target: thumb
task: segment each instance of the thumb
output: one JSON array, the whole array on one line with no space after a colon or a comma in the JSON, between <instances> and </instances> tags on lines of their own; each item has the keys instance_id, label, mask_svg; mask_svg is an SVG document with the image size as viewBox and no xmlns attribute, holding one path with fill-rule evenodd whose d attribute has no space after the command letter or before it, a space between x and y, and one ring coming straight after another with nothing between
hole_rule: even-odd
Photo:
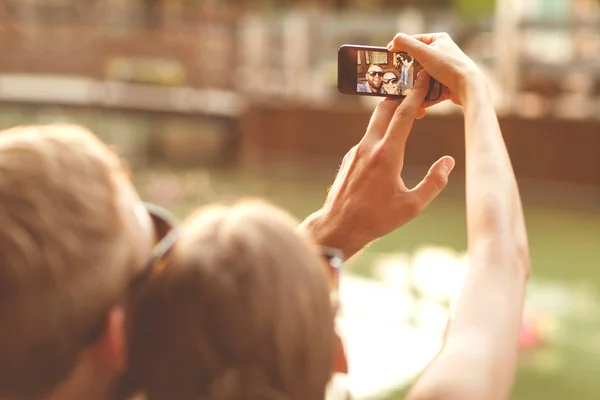
<instances>
[{"instance_id":1,"label":"thumb","mask_svg":"<svg viewBox=\"0 0 600 400\"><path fill-rule=\"evenodd\" d=\"M414 188L410 191L418 198L420 204L424 208L432 202L447 185L449 175L455 165L455 160L449 156L444 156L432 165L424 179Z\"/></svg>"}]
</instances>

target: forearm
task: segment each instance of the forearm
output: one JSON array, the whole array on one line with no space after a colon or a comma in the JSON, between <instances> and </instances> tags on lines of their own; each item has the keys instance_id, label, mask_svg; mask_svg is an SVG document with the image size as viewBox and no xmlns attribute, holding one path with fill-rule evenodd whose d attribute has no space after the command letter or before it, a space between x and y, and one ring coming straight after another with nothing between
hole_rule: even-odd
<instances>
[{"instance_id":1,"label":"forearm","mask_svg":"<svg viewBox=\"0 0 600 400\"><path fill-rule=\"evenodd\" d=\"M466 154L467 163L466 178L467 223L470 269L448 335L449 346L462 346L472 340L481 345L481 352L486 355L477 361L482 372L494 373L493 379L512 380L518 345L518 332L521 324L525 285L529 271L526 231L517 183L490 96L485 84L472 86L465 99L464 109Z\"/></svg>"},{"instance_id":2,"label":"forearm","mask_svg":"<svg viewBox=\"0 0 600 400\"><path fill-rule=\"evenodd\" d=\"M465 104L466 180L467 225L470 262L472 267L490 269L487 273L490 277L511 279L515 277L527 279L529 272L529 260L527 234L519 191L508 153L500 129L497 117L486 86L482 84L473 89Z\"/></svg>"},{"instance_id":3,"label":"forearm","mask_svg":"<svg viewBox=\"0 0 600 400\"><path fill-rule=\"evenodd\" d=\"M529 274L529 257L525 225L516 181L494 109L485 84L470 91L464 103L467 169L467 212L469 268L453 318L449 327L443 349L416 384L409 398L430 400L435 399L506 399L511 388L517 361L519 329L521 324L526 282Z\"/></svg>"},{"instance_id":4,"label":"forearm","mask_svg":"<svg viewBox=\"0 0 600 400\"><path fill-rule=\"evenodd\" d=\"M479 341L486 356L479 360L480 368L490 374L488 378L497 380L498 387L509 388L513 379L518 347L518 334L521 324L526 282L529 274L529 259L527 237L521 202L516 180L491 99L485 85L479 85L469 93L465 103L465 128L467 168L466 177L467 222L470 269L454 320L452 324L461 343L464 339ZM450 327L449 336L453 333Z\"/></svg>"},{"instance_id":5,"label":"forearm","mask_svg":"<svg viewBox=\"0 0 600 400\"><path fill-rule=\"evenodd\" d=\"M467 220L468 236L470 241L488 238L490 235L495 237L504 238L508 234L516 234L520 237L525 235L525 227L522 215L522 208L516 180L507 150L500 129L497 117L486 86L483 84L472 87L466 97L464 107L466 156L466 182Z\"/></svg>"}]
</instances>

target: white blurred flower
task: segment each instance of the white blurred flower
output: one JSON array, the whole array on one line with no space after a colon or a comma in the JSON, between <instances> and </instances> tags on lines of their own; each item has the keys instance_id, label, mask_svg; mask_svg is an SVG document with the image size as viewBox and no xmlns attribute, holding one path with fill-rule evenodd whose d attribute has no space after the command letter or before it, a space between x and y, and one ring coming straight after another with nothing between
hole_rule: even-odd
<instances>
[{"instance_id":1,"label":"white blurred flower","mask_svg":"<svg viewBox=\"0 0 600 400\"><path fill-rule=\"evenodd\" d=\"M377 278L373 280L346 275L342 277L340 295L343 309L338 318L338 326L347 347L350 370L348 385L357 399L381 396L392 388L407 384L427 365L440 349L449 319L454 312L468 270L468 258L466 253L458 253L450 249L430 246L421 248L412 256L404 253L384 255L373 261L373 270ZM568 327L558 316L578 317L586 321L598 312L590 308L599 303L596 294L586 287L548 282L532 281L529 285L526 307L519 345L526 349L537 348L533 362L545 364L549 371L553 371L561 361L550 352L539 351L539 346L549 342L570 340L564 335ZM588 349L593 352L600 348L600 342L588 343Z\"/></svg>"},{"instance_id":2,"label":"white blurred flower","mask_svg":"<svg viewBox=\"0 0 600 400\"><path fill-rule=\"evenodd\" d=\"M403 306L407 321L422 329L432 332L443 332L451 313L455 309L466 274L468 266L468 259L466 253L461 254L447 248L430 246L420 248L412 257L403 253L382 256L374 262L373 269L375 276L388 288L385 292L396 297L402 293L404 299ZM394 307L400 302L391 300L379 302L382 311L389 307ZM381 292L376 297L382 299L385 295ZM411 303L405 300L412 299Z\"/></svg>"},{"instance_id":3,"label":"white blurred flower","mask_svg":"<svg viewBox=\"0 0 600 400\"><path fill-rule=\"evenodd\" d=\"M455 252L447 248L433 247L424 247L417 251L412 260L413 278L413 283L423 297L434 299L438 301L449 301L460 287L464 278L463 267L457 260L457 256Z\"/></svg>"},{"instance_id":4,"label":"white blurred flower","mask_svg":"<svg viewBox=\"0 0 600 400\"><path fill-rule=\"evenodd\" d=\"M390 321L405 321L411 314L415 302L408 292L403 290L398 290L389 286L373 280L367 280L343 275L340 285L339 298L341 306L339 315L343 317L349 313L356 317L360 316L363 318L381 318Z\"/></svg>"},{"instance_id":5,"label":"white blurred flower","mask_svg":"<svg viewBox=\"0 0 600 400\"><path fill-rule=\"evenodd\" d=\"M373 266L373 272L376 278L382 281L387 285L400 289L406 289L410 288L412 271L411 270L410 257L406 254L393 254L380 257L376 260Z\"/></svg>"},{"instance_id":6,"label":"white blurred flower","mask_svg":"<svg viewBox=\"0 0 600 400\"><path fill-rule=\"evenodd\" d=\"M425 300L417 304L415 308L415 315L419 327L428 331L437 332L443 332L446 328L448 321L449 313L447 308L440 304L432 301Z\"/></svg>"}]
</instances>

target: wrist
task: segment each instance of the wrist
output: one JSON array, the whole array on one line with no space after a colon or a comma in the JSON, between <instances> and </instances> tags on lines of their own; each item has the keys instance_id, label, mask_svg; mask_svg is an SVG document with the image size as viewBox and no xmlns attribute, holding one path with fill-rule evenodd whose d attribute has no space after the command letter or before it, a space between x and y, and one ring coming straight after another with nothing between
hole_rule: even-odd
<instances>
[{"instance_id":1,"label":"wrist","mask_svg":"<svg viewBox=\"0 0 600 400\"><path fill-rule=\"evenodd\" d=\"M336 220L336 218L327 214L324 210L320 210L313 213L302 222L298 228L307 233L316 245L334 248L340 250L346 259L350 258L368 244L360 239L358 233Z\"/></svg>"},{"instance_id":2,"label":"wrist","mask_svg":"<svg viewBox=\"0 0 600 400\"><path fill-rule=\"evenodd\" d=\"M491 95L485 78L479 70L476 70L462 76L460 84L461 89L460 94L460 99L462 107L467 107L473 105L474 103L487 102L491 102Z\"/></svg>"}]
</instances>

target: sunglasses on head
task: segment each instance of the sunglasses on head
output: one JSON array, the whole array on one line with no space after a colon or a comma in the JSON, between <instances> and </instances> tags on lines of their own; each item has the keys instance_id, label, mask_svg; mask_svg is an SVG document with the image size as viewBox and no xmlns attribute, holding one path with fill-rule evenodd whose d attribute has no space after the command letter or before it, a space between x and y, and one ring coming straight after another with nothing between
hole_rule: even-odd
<instances>
[{"instance_id":1,"label":"sunglasses on head","mask_svg":"<svg viewBox=\"0 0 600 400\"><path fill-rule=\"evenodd\" d=\"M381 77L383 76L383 72L379 71L369 71L368 74L372 77L377 76Z\"/></svg>"},{"instance_id":2,"label":"sunglasses on head","mask_svg":"<svg viewBox=\"0 0 600 400\"><path fill-rule=\"evenodd\" d=\"M143 265L138 274L136 274L130 283L130 291L135 290L151 275L164 267L163 259L176 243L179 236L179 231L177 228L179 223L176 217L166 209L151 203L144 203L153 224L155 236L155 245L148 260Z\"/></svg>"},{"instance_id":3,"label":"sunglasses on head","mask_svg":"<svg viewBox=\"0 0 600 400\"><path fill-rule=\"evenodd\" d=\"M129 291L135 291L151 275L159 268L155 268L164 265L159 262L172 248L176 242L178 235L178 219L169 211L157 205L150 203L143 203L152 222L154 233L154 246L149 259L144 263L142 267L134 276L129 285ZM96 324L92 328L85 336L84 343L89 345L98 340L104 329L107 315L103 315L102 319Z\"/></svg>"}]
</instances>

